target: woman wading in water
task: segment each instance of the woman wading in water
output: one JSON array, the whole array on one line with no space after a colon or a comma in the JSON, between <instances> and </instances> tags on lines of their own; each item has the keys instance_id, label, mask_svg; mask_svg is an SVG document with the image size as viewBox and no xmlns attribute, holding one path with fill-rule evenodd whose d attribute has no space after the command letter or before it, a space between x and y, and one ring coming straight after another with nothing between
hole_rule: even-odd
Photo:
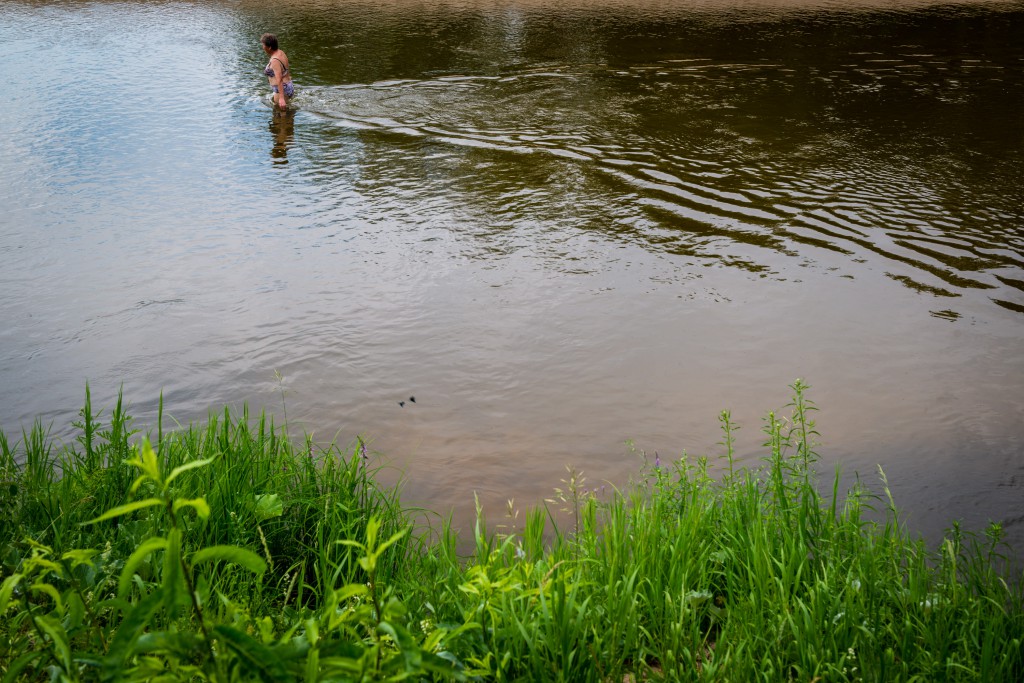
<instances>
[{"instance_id":1,"label":"woman wading in water","mask_svg":"<svg viewBox=\"0 0 1024 683\"><path fill-rule=\"evenodd\" d=\"M272 88L274 95L274 102L282 109L286 109L288 101L294 94L294 86L290 73L288 56L279 47L277 38L275 34L266 33L261 36L260 42L264 51L270 58L264 72Z\"/></svg>"}]
</instances>

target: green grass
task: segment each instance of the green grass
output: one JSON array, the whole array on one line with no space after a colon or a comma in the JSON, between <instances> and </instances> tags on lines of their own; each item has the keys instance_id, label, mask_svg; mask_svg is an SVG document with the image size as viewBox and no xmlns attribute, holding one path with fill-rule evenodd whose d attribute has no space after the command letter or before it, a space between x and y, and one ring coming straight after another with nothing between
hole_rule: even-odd
<instances>
[{"instance_id":1,"label":"green grass","mask_svg":"<svg viewBox=\"0 0 1024 683\"><path fill-rule=\"evenodd\" d=\"M736 426L724 411L721 458L646 463L630 485L603 495L586 488L584 474L571 469L549 502L491 528L479 510L468 557L449 521L432 527L412 524L417 513L403 508L396 488L383 487L361 441L350 450L291 437L267 415L216 413L200 424L165 431L161 409L155 433L138 435L120 397L105 421L93 411L88 391L73 444L55 445L39 422L15 439L0 434L0 675L3 681L69 680L363 681L380 680L577 681L1024 681L1024 581L1009 575L999 527L971 536L955 525L934 551L901 526L883 474L878 496L862 486L840 492L838 470L829 487L817 479L813 404L798 380L785 418L769 413L764 423L765 455L758 468L739 467L733 448Z\"/></svg>"}]
</instances>

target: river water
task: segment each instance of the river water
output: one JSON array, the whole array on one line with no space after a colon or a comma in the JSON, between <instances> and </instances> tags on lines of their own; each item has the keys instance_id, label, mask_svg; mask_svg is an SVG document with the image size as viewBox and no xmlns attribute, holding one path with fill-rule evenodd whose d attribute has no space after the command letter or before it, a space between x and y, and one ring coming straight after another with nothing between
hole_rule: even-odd
<instances>
[{"instance_id":1,"label":"river water","mask_svg":"<svg viewBox=\"0 0 1024 683\"><path fill-rule=\"evenodd\" d=\"M932 538L955 518L975 529L997 520L1020 551L1024 533L1024 2L654 1L441 0L362 2L344 0L4 1L0 14L5 76L0 123L0 424L10 435L39 416L64 440L89 382L96 403L109 409L120 385L143 427L151 423L161 390L169 414L186 423L224 405L264 407L320 440L348 444L361 434L406 481L405 501L468 520L476 491L494 521L513 497L520 508L543 501L575 465L591 486L628 481L643 459L720 454L717 415L727 408L739 424L740 460L758 465L764 413L784 410L796 377L812 385L826 477L837 463L877 490L877 466L883 467L910 526ZM266 104L259 35L277 32L299 86L295 112L279 117Z\"/></svg>"}]
</instances>

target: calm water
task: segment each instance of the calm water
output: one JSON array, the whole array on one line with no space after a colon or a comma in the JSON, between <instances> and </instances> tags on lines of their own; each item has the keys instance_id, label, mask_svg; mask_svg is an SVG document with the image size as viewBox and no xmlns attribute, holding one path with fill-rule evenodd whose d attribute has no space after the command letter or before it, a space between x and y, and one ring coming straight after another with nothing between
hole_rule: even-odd
<instances>
[{"instance_id":1,"label":"calm water","mask_svg":"<svg viewBox=\"0 0 1024 683\"><path fill-rule=\"evenodd\" d=\"M109 408L120 384L144 426L162 389L169 414L186 423L224 405L267 407L293 424L347 444L360 433L407 477L406 500L466 519L476 490L495 520L511 496L523 507L548 497L569 464L585 470L589 484L624 483L641 462L626 441L650 456L718 454L717 412L732 409L745 462L757 463L764 412L784 409L797 376L813 385L826 472L837 463L871 483L884 466L912 526L932 536L956 516L974 528L999 520L1021 549L1024 534L1024 3L615 1L552 3L510 0L364 3L344 0L51 2L5 0L0 15L7 78L0 118L0 426L10 432L41 416L64 439L89 381L96 402ZM300 86L297 114L276 118L266 104L259 34L277 31Z\"/></svg>"}]
</instances>

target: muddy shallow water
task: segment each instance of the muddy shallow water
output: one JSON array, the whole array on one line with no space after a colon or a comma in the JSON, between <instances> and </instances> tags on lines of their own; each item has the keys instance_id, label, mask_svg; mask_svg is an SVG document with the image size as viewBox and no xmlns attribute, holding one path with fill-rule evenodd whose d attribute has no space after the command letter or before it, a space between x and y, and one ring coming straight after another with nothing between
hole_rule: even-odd
<instances>
[{"instance_id":1,"label":"muddy shallow water","mask_svg":"<svg viewBox=\"0 0 1024 683\"><path fill-rule=\"evenodd\" d=\"M784 409L797 376L813 386L825 474L838 464L872 484L881 464L912 527L933 536L956 517L973 529L998 520L1020 551L1024 541L1024 90L1024 2L646 2L544 3L534 2L126 2L5 2L0 28L14 80L0 115L0 426L10 432L41 416L65 439L89 380L96 403L109 407L121 384L142 426L152 419L161 390L169 413L186 423L226 404L285 412L292 426L347 444L360 434L406 477L406 500L467 519L477 491L494 519L512 496L520 508L547 498L572 464L593 484L625 482L647 456L718 455L717 414L731 409L744 463L758 464L763 414ZM296 113L278 117L265 104L259 34L277 31L299 86Z\"/></svg>"}]
</instances>

